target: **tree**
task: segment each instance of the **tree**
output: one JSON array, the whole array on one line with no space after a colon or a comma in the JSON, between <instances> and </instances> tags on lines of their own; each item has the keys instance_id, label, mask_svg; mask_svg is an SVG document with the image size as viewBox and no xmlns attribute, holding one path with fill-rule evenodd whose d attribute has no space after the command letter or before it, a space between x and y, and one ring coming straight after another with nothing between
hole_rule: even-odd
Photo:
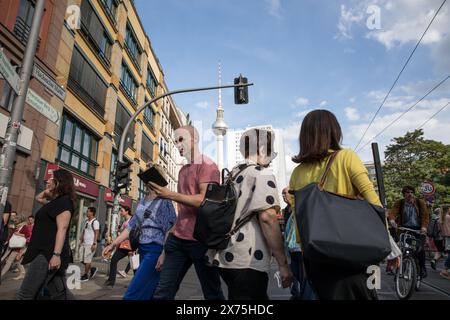
<instances>
[{"instance_id":1,"label":"tree","mask_svg":"<svg viewBox=\"0 0 450 320\"><path fill-rule=\"evenodd\" d=\"M402 198L401 190L403 186L409 185L416 188L416 194L420 193L419 189L422 182L426 180L432 181L436 188L435 201L435 205L439 205L450 202L450 146L434 140L425 140L423 137L423 130L419 129L412 132L407 132L405 136L394 138L393 143L387 146L385 153L385 164L383 169L388 207L392 206L395 200Z\"/></svg>"}]
</instances>

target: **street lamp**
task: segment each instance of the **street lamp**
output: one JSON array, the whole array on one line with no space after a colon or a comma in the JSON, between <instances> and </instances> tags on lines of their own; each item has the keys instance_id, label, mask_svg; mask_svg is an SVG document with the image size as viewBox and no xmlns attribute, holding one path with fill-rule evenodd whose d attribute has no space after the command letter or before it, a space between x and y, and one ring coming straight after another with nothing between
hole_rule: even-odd
<instances>
[{"instance_id":1,"label":"street lamp","mask_svg":"<svg viewBox=\"0 0 450 320\"><path fill-rule=\"evenodd\" d=\"M243 78L241 74L240 77L235 79L235 84L222 86L206 87L187 89L178 90L166 93L156 97L146 103L137 109L137 110L131 117L126 124L121 137L119 146L117 163L123 163L124 147L128 131L130 129L131 125L135 119L142 111L153 103L167 96L183 93L200 91L217 90L215 89L235 88L235 98L237 94L241 98L237 100L239 104L243 104L248 103L248 86L252 86L254 83L247 83L247 78ZM120 191L117 191L115 194L113 206L113 216L118 215L119 209L119 203ZM112 225L110 229L111 234L115 237L116 232L115 219L112 219ZM236 83L236 79L239 79L238 83ZM244 92L241 90L245 88Z\"/></svg>"}]
</instances>

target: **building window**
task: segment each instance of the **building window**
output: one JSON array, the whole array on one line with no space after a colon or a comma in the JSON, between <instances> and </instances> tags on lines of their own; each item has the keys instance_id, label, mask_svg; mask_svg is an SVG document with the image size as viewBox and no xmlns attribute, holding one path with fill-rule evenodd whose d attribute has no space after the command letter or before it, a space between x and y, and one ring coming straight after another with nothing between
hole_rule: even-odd
<instances>
[{"instance_id":1,"label":"building window","mask_svg":"<svg viewBox=\"0 0 450 320\"><path fill-rule=\"evenodd\" d=\"M116 16L118 4L117 5L117 0L100 0L104 8L108 15L114 23L115 25L116 23Z\"/></svg>"},{"instance_id":2,"label":"building window","mask_svg":"<svg viewBox=\"0 0 450 320\"><path fill-rule=\"evenodd\" d=\"M147 71L148 74L147 79L147 86L150 91L151 92L153 96L155 96L156 90L156 88L158 84L154 75L150 68L148 68Z\"/></svg>"},{"instance_id":3,"label":"building window","mask_svg":"<svg viewBox=\"0 0 450 320\"><path fill-rule=\"evenodd\" d=\"M26 45L30 33L32 21L35 9L35 1L27 0L20 0L20 3L18 13L14 27L13 31L15 35L23 45ZM39 49L41 39L39 37L36 51L40 50Z\"/></svg>"},{"instance_id":4,"label":"building window","mask_svg":"<svg viewBox=\"0 0 450 320\"><path fill-rule=\"evenodd\" d=\"M105 111L104 109L106 96L107 86L99 76L96 71L82 55L78 48L75 47L73 52L69 75L68 86L73 89L76 94L89 106L93 108L97 113L103 117Z\"/></svg>"},{"instance_id":5,"label":"building window","mask_svg":"<svg viewBox=\"0 0 450 320\"><path fill-rule=\"evenodd\" d=\"M125 107L118 101L117 105L115 121L114 134L115 132L114 140L117 147L119 146L121 137L125 127L128 121L130 120L131 116ZM124 151L128 148L133 148L135 133L135 121L133 123L128 131L127 139L125 140Z\"/></svg>"},{"instance_id":6,"label":"building window","mask_svg":"<svg viewBox=\"0 0 450 320\"><path fill-rule=\"evenodd\" d=\"M11 111L12 107L14 94L15 94L12 88L7 81L2 79L0 82L3 82L1 94L0 99L0 106L9 111Z\"/></svg>"},{"instance_id":7,"label":"building window","mask_svg":"<svg viewBox=\"0 0 450 320\"><path fill-rule=\"evenodd\" d=\"M142 160L146 163L153 160L153 145L154 145L150 138L145 134L143 133L142 137L141 156Z\"/></svg>"},{"instance_id":8,"label":"building window","mask_svg":"<svg viewBox=\"0 0 450 320\"><path fill-rule=\"evenodd\" d=\"M61 135L59 143L58 160L81 172L86 174L91 177L95 177L95 169L97 165L96 160L97 157L98 141L92 133L74 119L65 114L64 113L63 119Z\"/></svg>"},{"instance_id":9,"label":"building window","mask_svg":"<svg viewBox=\"0 0 450 320\"><path fill-rule=\"evenodd\" d=\"M147 194L146 191L145 183L140 179L139 180L138 192L139 194L139 199L143 199L146 195Z\"/></svg>"},{"instance_id":10,"label":"building window","mask_svg":"<svg viewBox=\"0 0 450 320\"><path fill-rule=\"evenodd\" d=\"M138 85L131 72L127 66L123 63L122 62L122 67L120 84L126 93L127 96L136 104L137 93Z\"/></svg>"},{"instance_id":11,"label":"building window","mask_svg":"<svg viewBox=\"0 0 450 320\"><path fill-rule=\"evenodd\" d=\"M138 42L134 33L130 25L127 22L126 31L125 45L132 59L135 63L140 70L140 63L139 63L141 52Z\"/></svg>"},{"instance_id":12,"label":"building window","mask_svg":"<svg viewBox=\"0 0 450 320\"><path fill-rule=\"evenodd\" d=\"M80 7L81 15L81 30L87 39L93 50L99 57L99 58L109 66L110 64L111 53L111 49L113 44L113 40L109 37L107 32L100 19L95 12L89 1L90 0L83 0Z\"/></svg>"},{"instance_id":13,"label":"building window","mask_svg":"<svg viewBox=\"0 0 450 320\"><path fill-rule=\"evenodd\" d=\"M155 115L153 109L150 107L146 107L144 111L144 120L152 129L154 125L154 117Z\"/></svg>"}]
</instances>

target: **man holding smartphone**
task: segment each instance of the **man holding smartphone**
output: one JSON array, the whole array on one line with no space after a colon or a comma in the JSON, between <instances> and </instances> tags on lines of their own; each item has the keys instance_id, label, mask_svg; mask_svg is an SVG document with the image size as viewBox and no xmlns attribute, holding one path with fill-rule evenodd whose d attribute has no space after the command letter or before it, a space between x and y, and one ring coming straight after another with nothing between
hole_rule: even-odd
<instances>
[{"instance_id":1,"label":"man holding smartphone","mask_svg":"<svg viewBox=\"0 0 450 320\"><path fill-rule=\"evenodd\" d=\"M153 182L148 183L158 196L169 199L178 203L178 217L172 232L167 239L163 251L165 258L161 273L160 281L153 298L163 300L173 300L186 273L193 263L202 288L205 300L223 300L224 298L221 288L220 276L217 269L206 265L206 255L207 247L192 238L199 207L203 200L209 183L220 183L220 175L217 165L208 157L200 153L199 146L199 134L193 126L189 125L178 128L175 132L175 142L181 156L187 159L189 163L181 168L178 179L178 192L174 192Z\"/></svg>"}]
</instances>

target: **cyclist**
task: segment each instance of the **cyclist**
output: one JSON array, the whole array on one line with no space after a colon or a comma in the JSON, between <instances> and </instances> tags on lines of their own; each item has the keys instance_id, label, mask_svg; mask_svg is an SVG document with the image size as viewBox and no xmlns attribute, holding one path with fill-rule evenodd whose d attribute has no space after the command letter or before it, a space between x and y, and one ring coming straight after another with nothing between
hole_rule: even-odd
<instances>
[{"instance_id":1,"label":"cyclist","mask_svg":"<svg viewBox=\"0 0 450 320\"><path fill-rule=\"evenodd\" d=\"M395 228L399 226L416 230L420 230L422 234L420 237L420 245L417 254L420 270L419 274L422 279L426 277L427 273L425 263L425 252L423 249L426 237L427 228L429 219L429 215L427 206L424 200L415 198L415 189L409 185L402 188L402 192L404 199L398 200L389 212L389 217L391 225Z\"/></svg>"}]
</instances>

